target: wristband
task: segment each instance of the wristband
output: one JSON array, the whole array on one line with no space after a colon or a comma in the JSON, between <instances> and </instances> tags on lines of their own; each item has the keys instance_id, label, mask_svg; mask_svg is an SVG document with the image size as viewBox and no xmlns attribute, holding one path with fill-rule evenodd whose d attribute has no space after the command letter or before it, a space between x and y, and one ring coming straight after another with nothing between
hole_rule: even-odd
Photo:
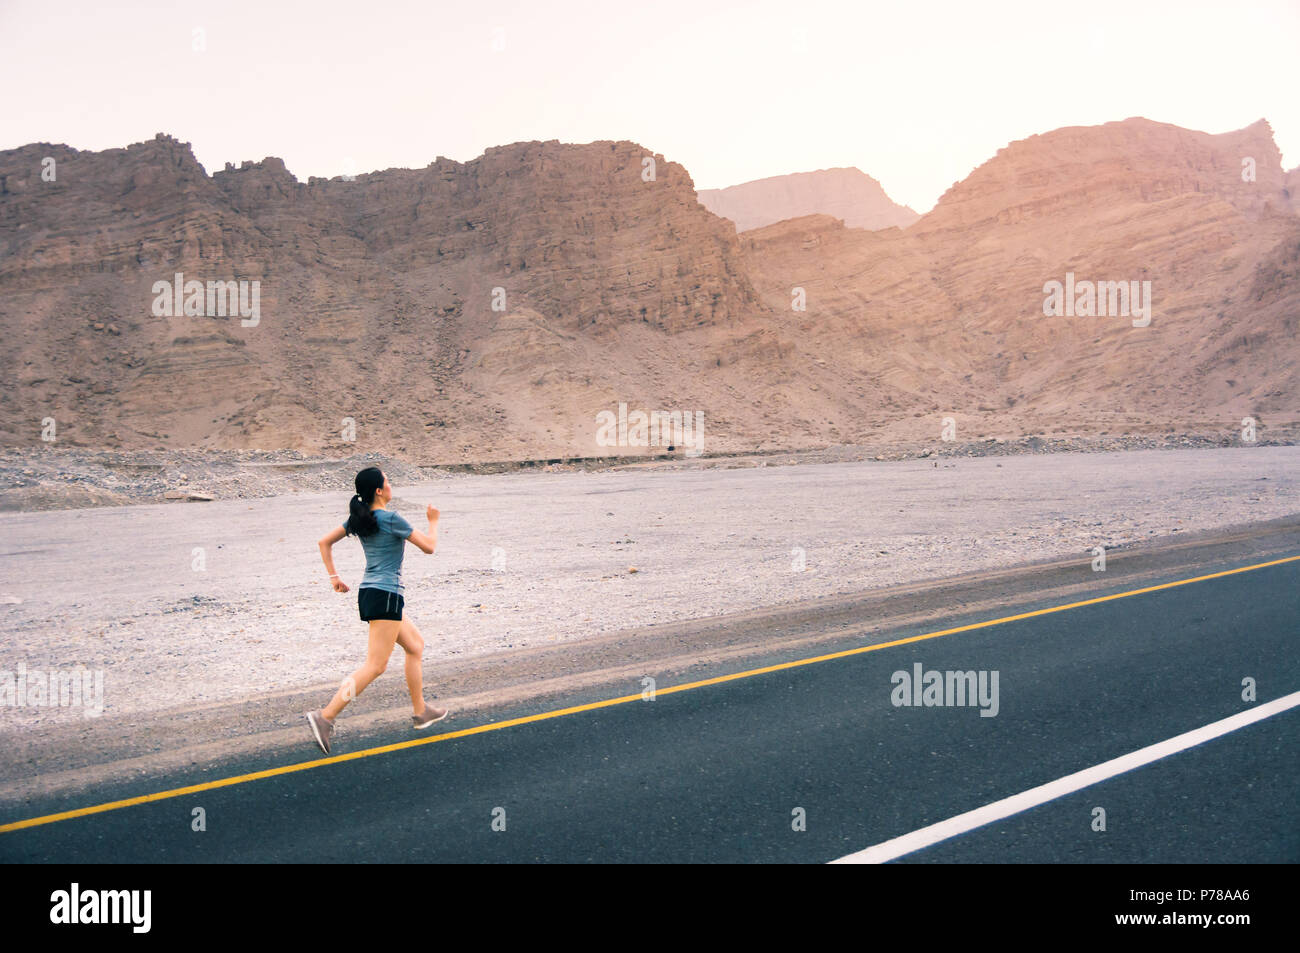
<instances>
[{"instance_id":1,"label":"wristband","mask_svg":"<svg viewBox=\"0 0 1300 953\"><path fill-rule=\"evenodd\" d=\"M340 577L336 574L330 574L329 578L338 578Z\"/></svg>"}]
</instances>

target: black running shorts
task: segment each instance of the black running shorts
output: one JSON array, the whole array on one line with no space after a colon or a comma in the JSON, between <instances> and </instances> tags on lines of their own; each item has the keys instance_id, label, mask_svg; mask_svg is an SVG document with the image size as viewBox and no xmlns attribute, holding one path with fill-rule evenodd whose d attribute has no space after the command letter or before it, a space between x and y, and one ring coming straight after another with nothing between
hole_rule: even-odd
<instances>
[{"instance_id":1,"label":"black running shorts","mask_svg":"<svg viewBox=\"0 0 1300 953\"><path fill-rule=\"evenodd\" d=\"M359 588L358 593L358 605L361 621L384 620L402 621L404 601L403 595L376 588Z\"/></svg>"}]
</instances>

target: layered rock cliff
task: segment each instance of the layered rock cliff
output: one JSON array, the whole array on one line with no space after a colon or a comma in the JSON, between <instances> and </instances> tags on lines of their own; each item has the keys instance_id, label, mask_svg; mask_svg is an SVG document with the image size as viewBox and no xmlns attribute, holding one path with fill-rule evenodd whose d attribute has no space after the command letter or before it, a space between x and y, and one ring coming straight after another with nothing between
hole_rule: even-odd
<instances>
[{"instance_id":1,"label":"layered rock cliff","mask_svg":"<svg viewBox=\"0 0 1300 953\"><path fill-rule=\"evenodd\" d=\"M867 232L822 215L776 224L741 236L758 286L773 308L784 308L804 347L838 357L828 372L842 389L865 378L885 386L872 423L877 432L909 436L939 435L941 417L952 415L966 435L1230 427L1247 414L1276 421L1300 419L1300 350L1295 343L1300 293L1292 265L1300 229L1269 127L1263 123L1216 137L1138 118L1097 127L1064 129L1011 144L947 192L933 210L905 231ZM1044 285L1070 277L1082 282L1150 282L1151 324L1137 328L1126 315L1046 316ZM807 311L790 308L792 287L805 288ZM1242 180L1244 158L1254 159L1254 181Z\"/></svg>"},{"instance_id":2,"label":"layered rock cliff","mask_svg":"<svg viewBox=\"0 0 1300 953\"><path fill-rule=\"evenodd\" d=\"M750 336L755 313L764 311L740 265L737 241L730 227L698 205L686 170L632 143L522 143L495 148L468 164L439 159L423 170L388 170L345 180L299 182L274 158L205 175L187 144L161 137L123 149L93 154L41 143L0 155L0 318L13 344L0 358L10 389L1 397L0 440L24 445L38 438L44 418L55 418L58 440L83 444L338 447L352 425L357 444L447 459L506 453L594 452L595 413L622 400L658 407L683 398L685 368L718 365L717 343ZM257 282L260 317L156 314L155 282L173 282ZM41 175L53 159L52 182Z\"/></svg>"}]
</instances>

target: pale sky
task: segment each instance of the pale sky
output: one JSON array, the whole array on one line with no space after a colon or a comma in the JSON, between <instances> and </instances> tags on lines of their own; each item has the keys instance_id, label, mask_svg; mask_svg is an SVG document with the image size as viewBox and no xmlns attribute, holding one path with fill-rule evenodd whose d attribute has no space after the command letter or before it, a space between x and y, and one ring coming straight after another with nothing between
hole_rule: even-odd
<instances>
[{"instance_id":1,"label":"pale sky","mask_svg":"<svg viewBox=\"0 0 1300 953\"><path fill-rule=\"evenodd\" d=\"M298 179L395 167L422 168L440 155L467 162L493 146L533 139L580 143L626 138L687 167L699 189L722 187L773 175L853 165L879 179L892 198L925 213L946 189L1011 141L1064 126L1095 124L1137 116L1217 134L1269 119L1287 169L1300 163L1300 0L1137 0L1055 3L1038 0L715 2L708 0L591 0L369 2L238 0L170 3L0 0L0 150L45 141L96 150L128 145L164 132L188 142L209 174L230 162L279 156Z\"/></svg>"}]
</instances>

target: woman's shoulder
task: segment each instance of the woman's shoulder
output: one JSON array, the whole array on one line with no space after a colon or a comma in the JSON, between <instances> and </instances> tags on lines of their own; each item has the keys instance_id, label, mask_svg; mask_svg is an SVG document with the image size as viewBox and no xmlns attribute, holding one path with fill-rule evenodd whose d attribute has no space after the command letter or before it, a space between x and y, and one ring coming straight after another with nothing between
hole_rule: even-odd
<instances>
[{"instance_id":1,"label":"woman's shoulder","mask_svg":"<svg viewBox=\"0 0 1300 953\"><path fill-rule=\"evenodd\" d=\"M376 511L376 515L378 519L380 528L386 531L397 529L405 529L409 530L410 525L401 514L390 510L385 509Z\"/></svg>"}]
</instances>

